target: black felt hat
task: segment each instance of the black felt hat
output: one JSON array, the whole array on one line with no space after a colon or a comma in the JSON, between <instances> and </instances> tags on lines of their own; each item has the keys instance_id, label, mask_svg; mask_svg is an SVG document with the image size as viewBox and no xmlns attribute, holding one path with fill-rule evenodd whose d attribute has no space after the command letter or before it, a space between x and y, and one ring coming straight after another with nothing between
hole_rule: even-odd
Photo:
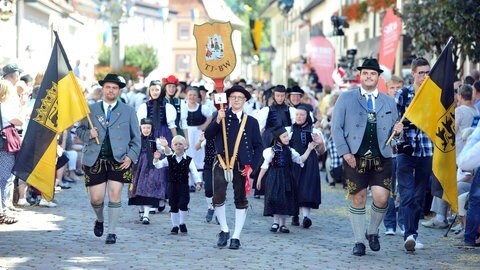
<instances>
[{"instance_id":1,"label":"black felt hat","mask_svg":"<svg viewBox=\"0 0 480 270\"><path fill-rule=\"evenodd\" d=\"M284 85L277 85L271 90L274 92L278 92L285 93L286 91L286 89Z\"/></svg>"},{"instance_id":2,"label":"black felt hat","mask_svg":"<svg viewBox=\"0 0 480 270\"><path fill-rule=\"evenodd\" d=\"M251 94L243 87L239 85L234 85L234 86L224 92L227 94L227 98L229 97L231 93L236 92L240 92L244 94L246 98L247 102L251 97Z\"/></svg>"},{"instance_id":3,"label":"black felt hat","mask_svg":"<svg viewBox=\"0 0 480 270\"><path fill-rule=\"evenodd\" d=\"M362 66L359 66L358 65L357 70L361 71L363 69L368 69L378 71L380 75L383 71L380 67L378 62L377 59L373 58L368 58L363 62Z\"/></svg>"},{"instance_id":4,"label":"black felt hat","mask_svg":"<svg viewBox=\"0 0 480 270\"><path fill-rule=\"evenodd\" d=\"M115 83L120 87L118 88L123 88L126 86L126 82L124 78L121 76L116 74L112 74L110 73L106 75L104 79L99 81L99 83L102 87L105 82L110 82Z\"/></svg>"},{"instance_id":5,"label":"black felt hat","mask_svg":"<svg viewBox=\"0 0 480 270\"><path fill-rule=\"evenodd\" d=\"M297 94L304 95L304 91L298 86L293 86L293 87L288 89L288 93L291 94Z\"/></svg>"}]
</instances>

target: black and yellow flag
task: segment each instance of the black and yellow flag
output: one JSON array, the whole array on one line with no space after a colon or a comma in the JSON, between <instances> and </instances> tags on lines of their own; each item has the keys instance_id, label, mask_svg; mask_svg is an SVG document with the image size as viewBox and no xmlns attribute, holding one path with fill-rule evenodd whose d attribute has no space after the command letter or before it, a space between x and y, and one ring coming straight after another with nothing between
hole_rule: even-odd
<instances>
[{"instance_id":1,"label":"black and yellow flag","mask_svg":"<svg viewBox=\"0 0 480 270\"><path fill-rule=\"evenodd\" d=\"M263 28L263 23L262 21L257 19L257 20L250 19L250 35L253 47L253 54L255 55L259 55L260 51L261 43L261 39Z\"/></svg>"},{"instance_id":2,"label":"black and yellow flag","mask_svg":"<svg viewBox=\"0 0 480 270\"><path fill-rule=\"evenodd\" d=\"M438 180L442 186L443 192L442 198L450 204L452 211L457 213L458 209L458 196L456 174L455 128L455 117L454 88L453 84L454 80L455 69L452 58L452 39L450 39L437 61L430 71L429 75L421 85L410 105L407 109L404 116L429 136L434 146L432 170L434 175Z\"/></svg>"},{"instance_id":3,"label":"black and yellow flag","mask_svg":"<svg viewBox=\"0 0 480 270\"><path fill-rule=\"evenodd\" d=\"M81 120L89 114L89 109L80 87L68 61L67 56L55 31L55 41L49 63L40 87L22 145L17 157L15 165L12 171L16 176L38 189L47 200L53 199L55 178L57 151L57 135L73 125L76 122Z\"/></svg>"}]
</instances>

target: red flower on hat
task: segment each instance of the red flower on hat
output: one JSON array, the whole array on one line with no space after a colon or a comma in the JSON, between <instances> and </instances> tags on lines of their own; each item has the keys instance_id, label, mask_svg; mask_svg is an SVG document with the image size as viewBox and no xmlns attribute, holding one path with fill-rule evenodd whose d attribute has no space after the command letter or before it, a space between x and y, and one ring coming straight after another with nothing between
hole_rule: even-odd
<instances>
[{"instance_id":1,"label":"red flower on hat","mask_svg":"<svg viewBox=\"0 0 480 270\"><path fill-rule=\"evenodd\" d=\"M167 84L178 84L179 80L173 75L168 76L167 78L163 78L162 80L162 84L166 85Z\"/></svg>"}]
</instances>

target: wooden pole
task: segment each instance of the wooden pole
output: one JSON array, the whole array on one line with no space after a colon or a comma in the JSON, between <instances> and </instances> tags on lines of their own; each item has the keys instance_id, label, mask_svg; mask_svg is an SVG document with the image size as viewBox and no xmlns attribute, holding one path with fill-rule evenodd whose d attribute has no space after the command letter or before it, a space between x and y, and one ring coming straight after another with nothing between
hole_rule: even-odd
<instances>
[{"instance_id":1,"label":"wooden pole","mask_svg":"<svg viewBox=\"0 0 480 270\"><path fill-rule=\"evenodd\" d=\"M388 140L387 141L385 145L387 146L390 145L390 144L392 140L395 135L395 131L392 131L392 133ZM403 115L399 122L402 123L405 118L405 115Z\"/></svg>"},{"instance_id":2,"label":"wooden pole","mask_svg":"<svg viewBox=\"0 0 480 270\"><path fill-rule=\"evenodd\" d=\"M228 146L228 141L226 131L226 127L225 118L223 118L221 122L222 122L222 132L224 144L226 170L230 169L230 160ZM220 93L224 92L224 78L213 79L214 83L215 81L215 86L218 92ZM220 103L220 109L223 110L225 109L223 102L221 105Z\"/></svg>"},{"instance_id":3,"label":"wooden pole","mask_svg":"<svg viewBox=\"0 0 480 270\"><path fill-rule=\"evenodd\" d=\"M95 128L92 122L89 114L87 114L87 118L89 125L91 129ZM100 144L98 137L99 136L95 137L95 140L96 144Z\"/></svg>"}]
</instances>

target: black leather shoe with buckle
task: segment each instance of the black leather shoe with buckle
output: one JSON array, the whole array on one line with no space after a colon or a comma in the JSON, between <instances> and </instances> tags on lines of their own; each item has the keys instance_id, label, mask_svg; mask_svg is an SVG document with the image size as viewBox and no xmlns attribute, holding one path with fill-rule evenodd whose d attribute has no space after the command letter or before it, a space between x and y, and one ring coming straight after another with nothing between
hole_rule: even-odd
<instances>
[{"instance_id":1,"label":"black leather shoe with buckle","mask_svg":"<svg viewBox=\"0 0 480 270\"><path fill-rule=\"evenodd\" d=\"M355 243L355 245L353 249L353 255L358 256L362 256L366 254L366 248L364 244L362 243Z\"/></svg>"},{"instance_id":2,"label":"black leather shoe with buckle","mask_svg":"<svg viewBox=\"0 0 480 270\"><path fill-rule=\"evenodd\" d=\"M95 236L100 237L103 235L104 229L103 222L101 222L95 221L94 232Z\"/></svg>"},{"instance_id":3,"label":"black leather shoe with buckle","mask_svg":"<svg viewBox=\"0 0 480 270\"><path fill-rule=\"evenodd\" d=\"M225 247L227 244L227 242L230 237L230 236L229 232L225 232L221 231L219 235L219 240L218 238L217 246L221 248Z\"/></svg>"},{"instance_id":4,"label":"black leather shoe with buckle","mask_svg":"<svg viewBox=\"0 0 480 270\"><path fill-rule=\"evenodd\" d=\"M230 243L229 249L239 249L240 245L240 243L239 239L232 239L231 238Z\"/></svg>"},{"instance_id":5,"label":"black leather shoe with buckle","mask_svg":"<svg viewBox=\"0 0 480 270\"><path fill-rule=\"evenodd\" d=\"M369 241L369 246L372 251L379 251L380 249L379 237L378 233L376 234L368 234L366 233L365 235L367 240Z\"/></svg>"},{"instance_id":6,"label":"black leather shoe with buckle","mask_svg":"<svg viewBox=\"0 0 480 270\"><path fill-rule=\"evenodd\" d=\"M116 242L116 238L117 240L116 234L108 234L105 242L107 244L115 244Z\"/></svg>"}]
</instances>

